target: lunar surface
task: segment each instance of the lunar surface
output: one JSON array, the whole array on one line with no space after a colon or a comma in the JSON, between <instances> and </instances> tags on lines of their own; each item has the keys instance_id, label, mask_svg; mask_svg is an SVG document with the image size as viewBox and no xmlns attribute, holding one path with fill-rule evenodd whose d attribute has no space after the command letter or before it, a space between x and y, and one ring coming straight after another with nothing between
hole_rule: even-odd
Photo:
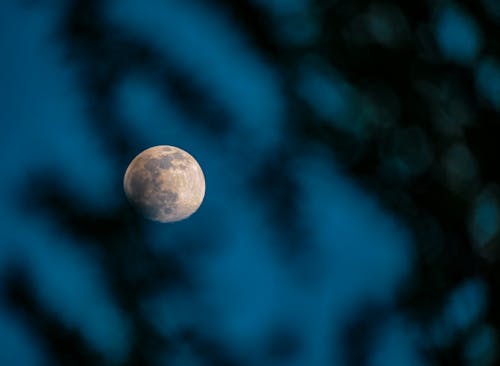
<instances>
[{"instance_id":1,"label":"lunar surface","mask_svg":"<svg viewBox=\"0 0 500 366\"><path fill-rule=\"evenodd\" d=\"M164 223L183 220L191 215L198 209L202 202L205 194L205 179L202 171L196 160L189 154L183 150L173 146L163 145L146 149L134 158L126 170L123 183L125 193L130 203L143 215L148 219Z\"/></svg>"}]
</instances>

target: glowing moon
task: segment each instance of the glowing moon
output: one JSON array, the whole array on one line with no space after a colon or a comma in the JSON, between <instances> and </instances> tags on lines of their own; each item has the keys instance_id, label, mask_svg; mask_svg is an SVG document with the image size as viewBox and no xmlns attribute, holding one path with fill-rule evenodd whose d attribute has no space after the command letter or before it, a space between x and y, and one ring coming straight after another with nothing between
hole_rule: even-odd
<instances>
[{"instance_id":1,"label":"glowing moon","mask_svg":"<svg viewBox=\"0 0 500 366\"><path fill-rule=\"evenodd\" d=\"M125 173L123 183L125 193L129 201L142 215L151 220L165 223L183 220L191 215L198 209L202 202L205 194L205 179L200 166L192 156L183 150L173 146L163 145L146 149L134 158L129 165Z\"/></svg>"}]
</instances>

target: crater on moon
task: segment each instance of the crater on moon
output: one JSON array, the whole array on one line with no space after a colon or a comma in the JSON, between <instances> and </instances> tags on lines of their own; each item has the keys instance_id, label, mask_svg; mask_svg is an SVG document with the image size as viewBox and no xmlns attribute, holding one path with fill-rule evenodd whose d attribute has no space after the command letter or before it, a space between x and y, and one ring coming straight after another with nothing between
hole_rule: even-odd
<instances>
[{"instance_id":1,"label":"crater on moon","mask_svg":"<svg viewBox=\"0 0 500 366\"><path fill-rule=\"evenodd\" d=\"M199 165L191 155L176 147L164 145L153 147L143 151L132 160L126 171L123 184L126 195L130 203L143 215L149 219L161 222L173 222L187 218L197 210L203 201L205 190L205 181L203 173Z\"/></svg>"}]
</instances>

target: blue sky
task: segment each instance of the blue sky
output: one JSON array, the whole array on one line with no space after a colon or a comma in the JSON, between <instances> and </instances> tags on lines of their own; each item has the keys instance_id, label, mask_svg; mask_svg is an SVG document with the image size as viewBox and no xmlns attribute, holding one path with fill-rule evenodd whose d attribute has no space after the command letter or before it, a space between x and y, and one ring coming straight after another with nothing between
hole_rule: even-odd
<instances>
[{"instance_id":1,"label":"blue sky","mask_svg":"<svg viewBox=\"0 0 500 366\"><path fill-rule=\"evenodd\" d=\"M185 222L170 226L147 225L143 244L160 253L175 252L201 290L195 294L166 290L142 300L144 315L166 337L192 325L253 365L275 364L262 352L263 344L276 327L286 326L296 333L302 346L286 365L342 365L344 359L340 333L365 301L391 308L398 290L411 275L414 249L410 231L374 198L341 172L333 156L314 146L298 146L289 169L297 185L298 219L307 236L301 257L292 263L285 261L277 248L286 239L273 225L265 198L251 193L251 179L274 153L287 144L287 107L280 72L250 45L238 24L212 6L192 1L154 1L124 0L103 5L103 17L123 32L160 52L229 115L230 133L221 140L209 135L184 112L157 81L132 73L118 80L111 99L117 115L116 133L132 136L137 146L176 145L193 154L203 167L207 182L206 199L198 213ZM43 306L71 328L76 328L93 348L117 361L127 358L132 335L128 319L109 292L105 269L98 253L67 234L55 219L20 210L15 199L33 172L55 174L84 212L113 212L124 200L120 179L124 171L110 151L107 141L93 129L88 105L78 83L78 63L64 60L64 50L55 34L62 6L42 4L30 8L3 1L0 6L0 48L8 50L0 60L0 154L6 174L0 182L0 223L0 263L22 260L36 288L36 295ZM381 329L373 354L373 365L417 365L425 363L419 352L419 327L397 311ZM349 130L350 87L340 77L334 80L315 69L305 73L297 89L306 103L326 118L339 118ZM456 63L471 64L478 56L481 36L476 24L455 8L444 10L436 22L436 39L444 55ZM0 341L0 364L40 365L50 357L22 320L0 305ZM486 299L465 308L478 310L469 316L460 306L473 291L484 295L481 282L470 282L450 298L450 325L479 315ZM498 76L498 64L488 58L478 66L477 88L497 106L498 101L490 96L496 90L487 81ZM207 250L191 255L180 246L188 238ZM272 12L286 15L286 2L273 2ZM175 363L198 362L189 349ZM296 2L301 10L308 2ZM457 33L466 42L456 42Z\"/></svg>"}]
</instances>

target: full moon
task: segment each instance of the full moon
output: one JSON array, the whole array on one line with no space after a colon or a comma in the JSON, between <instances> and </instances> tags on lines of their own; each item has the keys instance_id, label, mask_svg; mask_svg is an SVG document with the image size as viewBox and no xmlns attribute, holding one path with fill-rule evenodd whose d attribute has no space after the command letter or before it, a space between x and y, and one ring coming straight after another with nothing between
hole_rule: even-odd
<instances>
[{"instance_id":1,"label":"full moon","mask_svg":"<svg viewBox=\"0 0 500 366\"><path fill-rule=\"evenodd\" d=\"M143 151L132 160L125 173L123 183L125 193L129 201L135 209L148 219L164 223L180 221L190 216L198 209L202 202L205 194L205 179L201 168L195 159L187 152L174 146L163 145L151 147Z\"/></svg>"}]
</instances>

